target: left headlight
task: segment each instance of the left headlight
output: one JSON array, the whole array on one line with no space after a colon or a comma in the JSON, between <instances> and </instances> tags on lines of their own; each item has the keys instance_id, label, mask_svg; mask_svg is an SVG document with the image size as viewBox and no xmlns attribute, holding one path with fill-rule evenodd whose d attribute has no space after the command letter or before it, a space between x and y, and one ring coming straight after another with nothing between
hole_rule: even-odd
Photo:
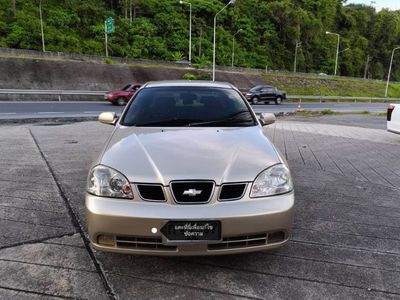
<instances>
[{"instance_id":1,"label":"left headlight","mask_svg":"<svg viewBox=\"0 0 400 300\"><path fill-rule=\"evenodd\" d=\"M87 183L87 192L94 195L99 196L119 198L126 198L133 199L133 194L131 186L129 182L125 176L119 172L111 168L104 166L99 165L95 167L90 171Z\"/></svg>"},{"instance_id":2,"label":"left headlight","mask_svg":"<svg viewBox=\"0 0 400 300\"><path fill-rule=\"evenodd\" d=\"M263 197L281 194L287 193L293 190L293 184L289 170L286 166L282 164L278 164L271 167L267 169L258 175L254 182L251 190L250 197L254 198L259 197Z\"/></svg>"}]
</instances>

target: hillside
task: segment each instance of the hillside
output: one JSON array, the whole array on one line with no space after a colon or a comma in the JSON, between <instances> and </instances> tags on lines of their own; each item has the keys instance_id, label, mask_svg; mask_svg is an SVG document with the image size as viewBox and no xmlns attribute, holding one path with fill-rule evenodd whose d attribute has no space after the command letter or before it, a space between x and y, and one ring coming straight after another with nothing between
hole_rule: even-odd
<instances>
[{"instance_id":1,"label":"hillside","mask_svg":"<svg viewBox=\"0 0 400 300\"><path fill-rule=\"evenodd\" d=\"M367 73L369 78L384 79L387 75L392 49L400 44L400 11L382 10L378 12L370 5L347 5L345 0L238 0L218 15L217 26L217 65L231 65L233 35L242 29L236 36L235 66L267 68L274 70L293 70L294 55L297 42L301 43L298 49L297 70L301 72L334 74L337 38L333 35L327 35L326 31L340 34L340 49L338 74L353 77L363 77L367 58L370 58ZM113 17L115 21L115 32L109 35L109 51L112 56L174 61L188 58L189 19L189 5L179 5L179 0L70 0L66 1L48 0L42 2L43 26L46 51L104 55L104 22L107 17ZM39 15L39 1L13 0L0 0L0 47L9 48L42 50L41 29ZM224 7L228 0L190 0L193 10L193 43L192 48L193 62L204 65L212 61L213 16ZM400 82L400 53L396 53L394 61L392 79Z\"/></svg>"}]
</instances>

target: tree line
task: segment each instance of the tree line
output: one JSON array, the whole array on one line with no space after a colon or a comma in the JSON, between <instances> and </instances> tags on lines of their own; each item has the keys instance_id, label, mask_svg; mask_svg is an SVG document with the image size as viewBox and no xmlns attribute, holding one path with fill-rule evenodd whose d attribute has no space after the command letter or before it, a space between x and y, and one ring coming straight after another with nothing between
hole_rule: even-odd
<instances>
[{"instance_id":1,"label":"tree line","mask_svg":"<svg viewBox=\"0 0 400 300\"><path fill-rule=\"evenodd\" d=\"M384 79L387 75L392 51L396 46L400 46L400 11L381 10L377 12L372 6L348 4L340 0L237 0L234 5L228 8L217 17L217 65L231 65L233 36L239 29L243 29L235 37L235 66L263 68L292 71L294 67L295 47L298 42L297 71L334 74L337 38L332 35L327 35L326 31L340 34L338 69L338 75ZM104 20L111 15L115 20L115 32L109 36L109 53L114 56L163 60L178 60L188 58L189 18L189 5L179 5L179 0L42 0L42 9L46 50L100 55L104 55ZM42 50L39 15L39 0L0 0L0 47ZM195 63L202 65L212 62L213 40L213 16L229 1L209 0L186 0L192 3L193 14L192 45L192 58ZM400 50L395 54L391 78L400 82Z\"/></svg>"}]
</instances>

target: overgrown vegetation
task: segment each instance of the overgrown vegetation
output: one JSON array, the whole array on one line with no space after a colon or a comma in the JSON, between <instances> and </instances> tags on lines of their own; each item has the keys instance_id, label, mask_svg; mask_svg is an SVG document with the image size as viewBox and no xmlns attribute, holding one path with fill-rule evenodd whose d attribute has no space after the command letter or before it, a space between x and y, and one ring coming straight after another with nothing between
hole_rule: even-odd
<instances>
[{"instance_id":1,"label":"overgrown vegetation","mask_svg":"<svg viewBox=\"0 0 400 300\"><path fill-rule=\"evenodd\" d=\"M235 65L240 66L265 68L280 70L292 70L296 41L302 41L298 54L298 72L321 72L332 74L334 70L336 45L335 36L325 34L326 31L341 33L340 50L350 49L340 54L339 63L339 75L363 77L368 54L372 58L369 63L368 76L381 79L386 76L392 49L400 43L400 12L384 10L377 12L373 7L358 5L344 5L342 0L237 0L234 7L230 7L218 16L217 41L217 64L230 65L233 34L239 29L243 29L236 37ZM104 51L104 20L110 16L116 18L116 32L110 35L109 42L110 55L123 57L174 60L186 59L188 55L188 6L179 5L179 0L42 0L46 50L103 55ZM0 0L0 47L32 49L41 50L41 40L39 16L39 0L17 0L14 17L13 0ZM212 21L215 13L221 9L228 1L210 0L191 0L193 9L193 61L201 67L212 60ZM392 79L400 82L400 53L395 58Z\"/></svg>"}]
</instances>

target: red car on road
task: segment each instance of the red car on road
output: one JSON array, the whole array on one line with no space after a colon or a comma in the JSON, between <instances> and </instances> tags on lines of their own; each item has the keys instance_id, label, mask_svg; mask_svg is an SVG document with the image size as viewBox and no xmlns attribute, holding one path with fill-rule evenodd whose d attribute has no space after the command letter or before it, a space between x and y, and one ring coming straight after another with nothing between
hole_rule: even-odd
<instances>
[{"instance_id":1,"label":"red car on road","mask_svg":"<svg viewBox=\"0 0 400 300\"><path fill-rule=\"evenodd\" d=\"M110 102L114 105L126 105L131 98L141 86L141 84L137 83L132 83L134 84L129 84L120 90L117 90L108 92L104 95L104 99Z\"/></svg>"}]
</instances>

